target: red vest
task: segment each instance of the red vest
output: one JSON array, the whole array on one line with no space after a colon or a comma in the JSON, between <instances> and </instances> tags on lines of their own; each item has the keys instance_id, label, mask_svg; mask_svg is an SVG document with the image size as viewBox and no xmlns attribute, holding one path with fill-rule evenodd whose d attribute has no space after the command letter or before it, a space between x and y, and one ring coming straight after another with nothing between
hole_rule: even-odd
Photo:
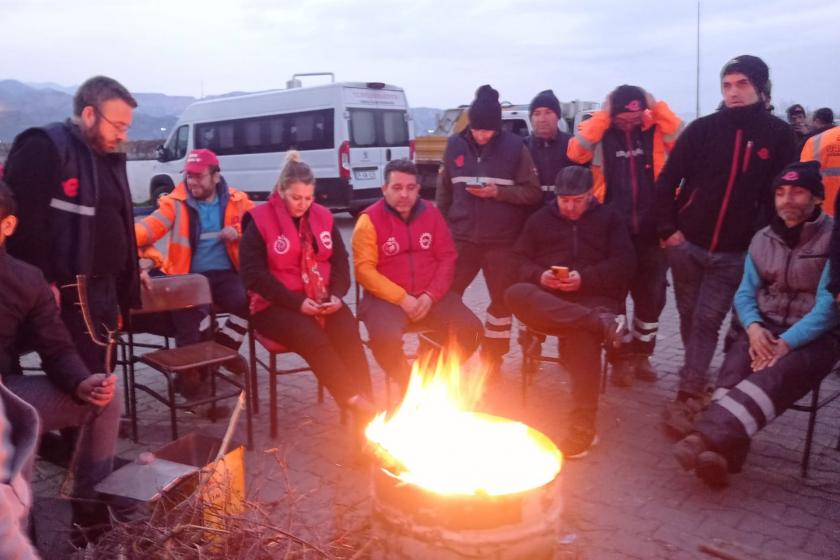
<instances>
[{"instance_id":1,"label":"red vest","mask_svg":"<svg viewBox=\"0 0 840 560\"><path fill-rule=\"evenodd\" d=\"M269 197L268 202L249 211L265 243L269 270L275 278L289 290L296 292L305 292L301 276L301 248L299 232L281 197L275 193ZM330 210L314 202L308 212L309 225L317 244L317 251L315 256L320 274L329 286L331 265L333 217ZM255 313L270 306L270 302L254 292L249 292L251 313Z\"/></svg>"},{"instance_id":2,"label":"red vest","mask_svg":"<svg viewBox=\"0 0 840 560\"><path fill-rule=\"evenodd\" d=\"M439 265L439 254L442 248L454 252L454 246L446 225L440 212L430 203L422 199L417 202L419 207L409 223L404 222L396 213L386 207L383 198L363 211L369 217L376 231L378 255L377 271L404 289L414 297L428 290L436 302L449 290L451 280L440 282L436 276L452 272L445 266L446 272Z\"/></svg>"}]
</instances>

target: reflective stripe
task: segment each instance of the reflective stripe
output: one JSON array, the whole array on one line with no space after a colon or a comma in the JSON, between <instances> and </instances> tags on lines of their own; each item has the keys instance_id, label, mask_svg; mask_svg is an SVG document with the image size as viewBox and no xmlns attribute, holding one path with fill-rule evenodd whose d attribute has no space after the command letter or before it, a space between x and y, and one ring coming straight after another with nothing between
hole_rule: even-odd
<instances>
[{"instance_id":1,"label":"reflective stripe","mask_svg":"<svg viewBox=\"0 0 840 560\"><path fill-rule=\"evenodd\" d=\"M220 238L220 233L222 232L217 231L215 232L208 232L200 234L199 239L201 240L205 240L216 239Z\"/></svg>"},{"instance_id":2,"label":"reflective stripe","mask_svg":"<svg viewBox=\"0 0 840 560\"><path fill-rule=\"evenodd\" d=\"M658 329L659 323L657 322L652 322L648 323L640 320L636 317L634 317L634 326L643 329L649 330L654 329Z\"/></svg>"},{"instance_id":3,"label":"reflective stripe","mask_svg":"<svg viewBox=\"0 0 840 560\"><path fill-rule=\"evenodd\" d=\"M186 247L190 247L190 242L188 238L181 235L181 222L183 219L183 203L175 203L175 215L173 225L171 232L171 243L181 245Z\"/></svg>"},{"instance_id":4,"label":"reflective stripe","mask_svg":"<svg viewBox=\"0 0 840 560\"><path fill-rule=\"evenodd\" d=\"M136 222L145 230L147 236L150 240L153 239L153 234L151 228L145 222L141 220L140 222Z\"/></svg>"},{"instance_id":5,"label":"reflective stripe","mask_svg":"<svg viewBox=\"0 0 840 560\"><path fill-rule=\"evenodd\" d=\"M171 229L172 225L172 221L165 215L159 210L158 209L149 216L161 222L166 230Z\"/></svg>"},{"instance_id":6,"label":"reflective stripe","mask_svg":"<svg viewBox=\"0 0 840 560\"><path fill-rule=\"evenodd\" d=\"M819 161L819 154L821 141L823 133L821 133L813 137L813 144L812 159Z\"/></svg>"},{"instance_id":7,"label":"reflective stripe","mask_svg":"<svg viewBox=\"0 0 840 560\"><path fill-rule=\"evenodd\" d=\"M758 431L758 427L756 421L746 408L731 397L727 395L722 398L718 401L719 405L727 410L737 419L742 423L748 436L752 436Z\"/></svg>"},{"instance_id":8,"label":"reflective stripe","mask_svg":"<svg viewBox=\"0 0 840 560\"><path fill-rule=\"evenodd\" d=\"M541 190L545 192L555 192L555 185L541 185Z\"/></svg>"},{"instance_id":9,"label":"reflective stripe","mask_svg":"<svg viewBox=\"0 0 840 560\"><path fill-rule=\"evenodd\" d=\"M471 176L471 177L458 176L451 179L452 183L479 184L485 183L486 184L495 184L501 186L511 186L515 184L513 180L500 178Z\"/></svg>"},{"instance_id":10,"label":"reflective stripe","mask_svg":"<svg viewBox=\"0 0 840 560\"><path fill-rule=\"evenodd\" d=\"M840 176L840 167L829 167L822 169L821 172L823 176Z\"/></svg>"},{"instance_id":11,"label":"reflective stripe","mask_svg":"<svg viewBox=\"0 0 840 560\"><path fill-rule=\"evenodd\" d=\"M487 325L498 326L506 327L512 325L512 316L504 317L498 317L498 318L488 314L486 317L485 322Z\"/></svg>"},{"instance_id":12,"label":"reflective stripe","mask_svg":"<svg viewBox=\"0 0 840 560\"><path fill-rule=\"evenodd\" d=\"M657 335L654 331L654 333L644 334L639 332L634 329L632 333L634 338L643 342L649 342L655 340Z\"/></svg>"},{"instance_id":13,"label":"reflective stripe","mask_svg":"<svg viewBox=\"0 0 840 560\"><path fill-rule=\"evenodd\" d=\"M592 165L602 166L604 161L603 149L603 145L600 141L595 148L594 153L593 151Z\"/></svg>"},{"instance_id":14,"label":"reflective stripe","mask_svg":"<svg viewBox=\"0 0 840 560\"><path fill-rule=\"evenodd\" d=\"M712 401L718 401L728 394L728 393L730 389L720 387L714 390L712 397L711 396Z\"/></svg>"},{"instance_id":15,"label":"reflective stripe","mask_svg":"<svg viewBox=\"0 0 840 560\"><path fill-rule=\"evenodd\" d=\"M85 216L93 216L97 213L95 207L85 206L69 202L55 198L52 198L49 205L53 208L68 212Z\"/></svg>"},{"instance_id":16,"label":"reflective stripe","mask_svg":"<svg viewBox=\"0 0 840 560\"><path fill-rule=\"evenodd\" d=\"M204 331L210 328L211 324L210 316L208 315L202 319L199 325L199 331Z\"/></svg>"},{"instance_id":17,"label":"reflective stripe","mask_svg":"<svg viewBox=\"0 0 840 560\"><path fill-rule=\"evenodd\" d=\"M735 387L747 395L760 407L768 424L776 416L775 407L772 401L765 391L747 378L736 385Z\"/></svg>"},{"instance_id":18,"label":"reflective stripe","mask_svg":"<svg viewBox=\"0 0 840 560\"><path fill-rule=\"evenodd\" d=\"M490 330L485 330L484 335L486 338L497 339L511 339L511 330L498 331Z\"/></svg>"},{"instance_id":19,"label":"reflective stripe","mask_svg":"<svg viewBox=\"0 0 840 560\"><path fill-rule=\"evenodd\" d=\"M580 132L576 132L574 137L583 148L590 151L592 150L595 144L589 141Z\"/></svg>"},{"instance_id":20,"label":"reflective stripe","mask_svg":"<svg viewBox=\"0 0 840 560\"><path fill-rule=\"evenodd\" d=\"M218 333L226 336L232 340L236 342L241 342L244 338L244 334L235 331L229 327L225 326L218 331Z\"/></svg>"},{"instance_id":21,"label":"reflective stripe","mask_svg":"<svg viewBox=\"0 0 840 560\"><path fill-rule=\"evenodd\" d=\"M239 317L235 315L229 315L227 321L227 322L247 330L248 322L246 319Z\"/></svg>"}]
</instances>

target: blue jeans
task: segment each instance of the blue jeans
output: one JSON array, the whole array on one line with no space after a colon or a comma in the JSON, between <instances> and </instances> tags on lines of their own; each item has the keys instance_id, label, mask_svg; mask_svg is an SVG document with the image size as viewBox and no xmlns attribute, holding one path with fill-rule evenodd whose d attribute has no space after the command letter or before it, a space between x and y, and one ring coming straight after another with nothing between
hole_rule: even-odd
<instances>
[{"instance_id":1,"label":"blue jeans","mask_svg":"<svg viewBox=\"0 0 840 560\"><path fill-rule=\"evenodd\" d=\"M732 305L732 300L742 277L745 253L711 253L685 240L680 246L667 248L667 254L673 277L675 297L680 319L680 332L685 351L684 364L680 371L679 391L696 396L701 395L710 383L709 369L717 344L720 327Z\"/></svg>"}]
</instances>

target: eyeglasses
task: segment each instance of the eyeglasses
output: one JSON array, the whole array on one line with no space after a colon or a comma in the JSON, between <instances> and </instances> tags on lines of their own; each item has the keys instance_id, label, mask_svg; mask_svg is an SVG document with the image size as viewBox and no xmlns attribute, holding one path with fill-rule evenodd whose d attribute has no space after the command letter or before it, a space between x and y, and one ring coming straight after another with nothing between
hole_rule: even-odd
<instances>
[{"instance_id":1,"label":"eyeglasses","mask_svg":"<svg viewBox=\"0 0 840 560\"><path fill-rule=\"evenodd\" d=\"M99 116L114 128L118 132L123 134L127 133L131 126L130 124L116 123L108 118L97 108L94 109L98 116Z\"/></svg>"}]
</instances>

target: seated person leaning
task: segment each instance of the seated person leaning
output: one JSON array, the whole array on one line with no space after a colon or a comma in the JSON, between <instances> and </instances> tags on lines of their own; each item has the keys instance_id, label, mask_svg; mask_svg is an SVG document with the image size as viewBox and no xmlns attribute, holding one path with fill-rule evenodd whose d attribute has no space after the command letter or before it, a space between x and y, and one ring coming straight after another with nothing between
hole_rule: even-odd
<instances>
[{"instance_id":1,"label":"seated person leaning","mask_svg":"<svg viewBox=\"0 0 840 560\"><path fill-rule=\"evenodd\" d=\"M755 234L748 250L742 280L733 300L741 324L745 326L724 358L718 377L712 403L695 421L692 432L674 446L674 455L684 469L692 471L709 485L718 486L727 483L728 473L739 472L746 458L752 436L820 383L840 356L837 329L840 319L832 294L828 291L829 273L828 256L833 220L819 209L825 193L817 161L789 164L774 181L776 214L769 225Z\"/></svg>"},{"instance_id":2,"label":"seated person leaning","mask_svg":"<svg viewBox=\"0 0 840 560\"><path fill-rule=\"evenodd\" d=\"M275 189L266 203L256 207L245 216L240 251L242 279L250 297L251 319L257 332L303 357L340 406L354 409L358 399L370 399L372 391L367 362L355 318L341 300L350 287L349 257L330 210L314 202L315 180L311 167L301 161L298 151L289 151Z\"/></svg>"},{"instance_id":3,"label":"seated person leaning","mask_svg":"<svg viewBox=\"0 0 840 560\"><path fill-rule=\"evenodd\" d=\"M442 345L455 342L463 359L468 358L478 346L482 332L481 322L462 302L460 297L451 291L457 254L449 229L442 215L432 203L420 199L416 167L410 160L400 159L389 162L385 168L385 183L382 188L383 198L363 211L354 229L352 241L355 275L365 293L358 312L369 333L371 348L378 362L390 377L406 389L411 369L402 348L402 335L410 325L431 329L433 338Z\"/></svg>"},{"instance_id":4,"label":"seated person leaning","mask_svg":"<svg viewBox=\"0 0 840 560\"><path fill-rule=\"evenodd\" d=\"M561 170L556 177L556 204L542 207L528 219L513 249L520 260L519 277L523 282L512 285L506 292L506 300L511 310L524 324L538 332L563 337L563 348L572 349L563 355L563 362L571 377L573 408L570 415L567 434L559 446L567 458L583 457L596 440L596 424L602 343L616 347L623 335L623 323L616 317L635 269L634 249L623 219L611 209L594 200L592 173L584 167L570 166Z\"/></svg>"}]
</instances>

